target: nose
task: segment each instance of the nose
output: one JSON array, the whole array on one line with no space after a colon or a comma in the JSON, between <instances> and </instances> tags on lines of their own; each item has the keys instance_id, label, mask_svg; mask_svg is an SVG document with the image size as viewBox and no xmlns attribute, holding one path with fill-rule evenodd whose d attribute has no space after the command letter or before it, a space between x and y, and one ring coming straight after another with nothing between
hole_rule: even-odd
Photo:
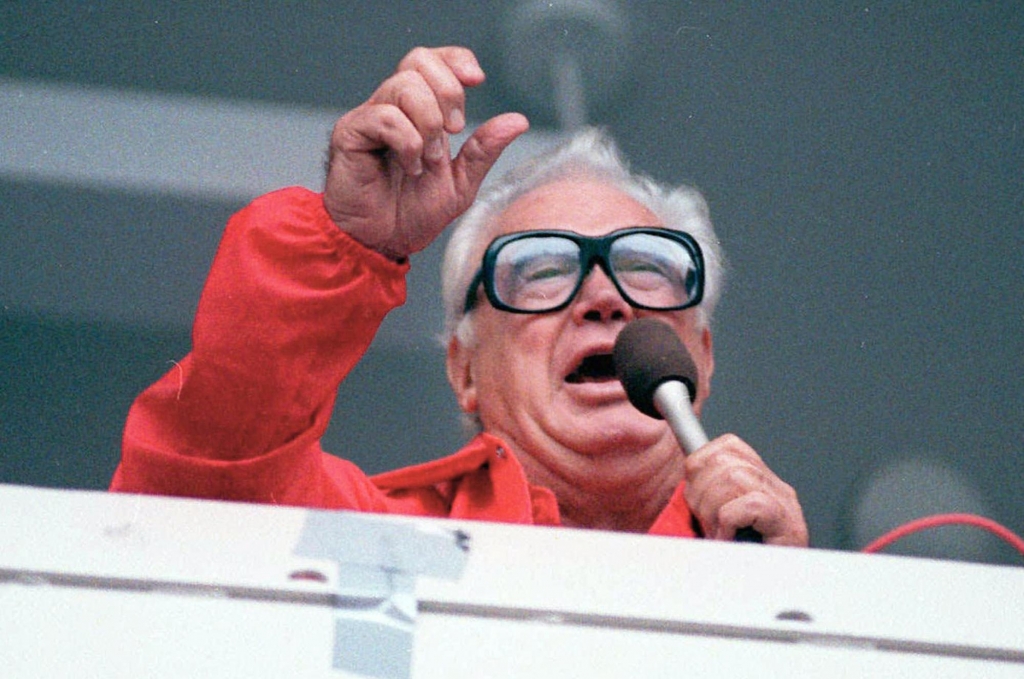
<instances>
[{"instance_id":1,"label":"nose","mask_svg":"<svg viewBox=\"0 0 1024 679\"><path fill-rule=\"evenodd\" d=\"M613 282L600 266L594 266L585 278L572 306L573 319L578 323L589 321L605 322L615 320L624 320L628 322L634 317L634 309L621 295Z\"/></svg>"}]
</instances>

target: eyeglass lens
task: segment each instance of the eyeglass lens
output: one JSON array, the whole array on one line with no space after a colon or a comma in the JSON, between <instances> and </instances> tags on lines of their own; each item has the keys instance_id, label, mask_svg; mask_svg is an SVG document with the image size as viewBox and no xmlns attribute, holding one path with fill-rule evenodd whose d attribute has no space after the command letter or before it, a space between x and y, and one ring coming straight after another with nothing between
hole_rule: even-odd
<instances>
[{"instance_id":1,"label":"eyeglass lens","mask_svg":"<svg viewBox=\"0 0 1024 679\"><path fill-rule=\"evenodd\" d=\"M522 238L506 243L496 255L494 270L494 293L504 305L524 311L541 311L555 308L567 302L575 292L585 273L579 245L571 239L559 236L545 235ZM676 240L649 233L625 234L612 241L607 263L620 290L631 304L654 309L670 309L685 306L697 292L697 268L690 250Z\"/></svg>"}]
</instances>

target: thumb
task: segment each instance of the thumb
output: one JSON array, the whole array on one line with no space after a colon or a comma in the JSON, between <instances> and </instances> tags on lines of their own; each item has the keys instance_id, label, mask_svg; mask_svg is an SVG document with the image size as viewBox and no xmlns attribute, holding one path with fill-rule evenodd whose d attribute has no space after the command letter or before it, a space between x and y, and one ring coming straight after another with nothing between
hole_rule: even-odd
<instances>
[{"instance_id":1,"label":"thumb","mask_svg":"<svg viewBox=\"0 0 1024 679\"><path fill-rule=\"evenodd\" d=\"M467 205L472 201L486 176L503 151L518 137L528 129L529 123L525 116L517 113L508 113L494 117L476 129L463 145L452 165L453 176L458 186L460 195Z\"/></svg>"}]
</instances>

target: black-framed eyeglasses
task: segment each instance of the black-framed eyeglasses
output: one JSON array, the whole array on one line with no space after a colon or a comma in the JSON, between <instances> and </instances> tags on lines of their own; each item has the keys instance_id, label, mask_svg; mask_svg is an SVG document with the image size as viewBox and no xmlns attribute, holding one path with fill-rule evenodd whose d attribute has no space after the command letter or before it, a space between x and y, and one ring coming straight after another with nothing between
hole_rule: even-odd
<instances>
[{"instance_id":1,"label":"black-framed eyeglasses","mask_svg":"<svg viewBox=\"0 0 1024 679\"><path fill-rule=\"evenodd\" d=\"M639 226L620 229L600 237L588 237L570 231L552 230L523 231L501 236L492 241L484 253L483 262L467 290L464 313L476 306L478 288L482 284L491 305L497 309L515 313L544 313L564 309L575 297L595 262L608 275L625 301L635 308L664 311L685 309L700 303L704 289L704 263L701 249L693 237L684 232L664 228Z\"/></svg>"}]
</instances>

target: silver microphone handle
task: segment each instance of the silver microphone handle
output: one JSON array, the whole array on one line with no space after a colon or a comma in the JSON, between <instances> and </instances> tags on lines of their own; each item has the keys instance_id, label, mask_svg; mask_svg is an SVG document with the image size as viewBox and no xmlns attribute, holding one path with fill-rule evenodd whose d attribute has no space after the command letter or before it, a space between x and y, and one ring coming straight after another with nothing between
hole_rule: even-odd
<instances>
[{"instance_id":1,"label":"silver microphone handle","mask_svg":"<svg viewBox=\"0 0 1024 679\"><path fill-rule=\"evenodd\" d=\"M709 440L694 412L690 401L688 387L680 380L670 380L664 382L657 387L653 395L653 402L659 413L665 418L676 437L685 454L689 454L706 444Z\"/></svg>"}]
</instances>

